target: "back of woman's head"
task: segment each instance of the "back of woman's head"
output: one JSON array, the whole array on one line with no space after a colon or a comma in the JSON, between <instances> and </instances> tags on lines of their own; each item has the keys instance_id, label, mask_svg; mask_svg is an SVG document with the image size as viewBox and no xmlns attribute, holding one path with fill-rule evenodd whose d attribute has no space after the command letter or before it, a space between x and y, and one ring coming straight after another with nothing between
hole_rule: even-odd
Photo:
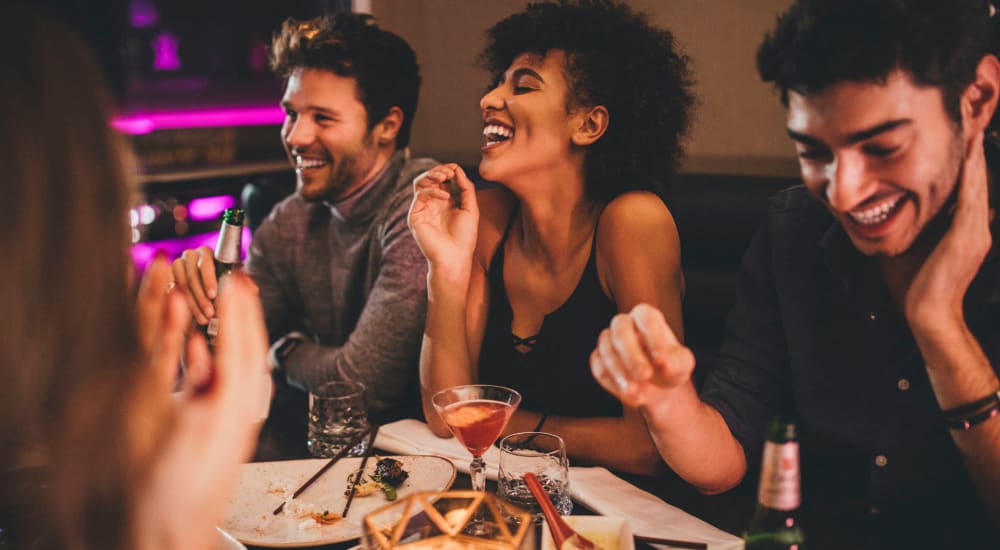
<instances>
[{"instance_id":1,"label":"back of woman's head","mask_svg":"<svg viewBox=\"0 0 1000 550\"><path fill-rule=\"evenodd\" d=\"M6 24L0 38L0 166L5 171L0 181L0 300L5 310L0 322L0 468L9 469L23 450L34 447L47 459L52 485L60 490L47 504L48 529L56 531L56 544L65 547L117 547L123 544L128 517L128 477L133 473L127 458L127 401L141 365L126 260L128 237L126 211L130 194L118 136L108 126L110 100L98 66L83 41L64 24L22 4L9 3L0 9Z\"/></svg>"},{"instance_id":2,"label":"back of woman's head","mask_svg":"<svg viewBox=\"0 0 1000 550\"><path fill-rule=\"evenodd\" d=\"M488 31L487 44L480 56L484 67L496 83L517 56L526 53L543 56L551 50L563 50L567 55L567 74L570 86L570 108L604 105L611 115L607 132L588 149L585 164L587 193L594 201L607 201L629 190L660 191L672 178L683 155L682 140L688 130L694 102L688 59L679 52L672 34L649 23L647 16L633 11L626 4L613 0L556 0L529 4L525 10L498 23Z\"/></svg>"}]
</instances>

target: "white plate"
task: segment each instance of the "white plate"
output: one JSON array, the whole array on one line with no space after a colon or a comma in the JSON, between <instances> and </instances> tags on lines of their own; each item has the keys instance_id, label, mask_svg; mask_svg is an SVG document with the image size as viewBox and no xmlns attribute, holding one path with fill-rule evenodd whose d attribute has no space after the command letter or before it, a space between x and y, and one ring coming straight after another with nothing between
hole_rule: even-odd
<instances>
[{"instance_id":1,"label":"white plate","mask_svg":"<svg viewBox=\"0 0 1000 550\"><path fill-rule=\"evenodd\" d=\"M221 527L244 543L255 546L289 548L336 543L358 538L361 533L361 522L366 514L387 504L384 494L380 491L365 497L355 497L347 518L329 525L317 524L302 517L294 517L285 511L275 517L272 511L282 503L283 494L292 492L322 467L329 459L307 459L290 461L251 463L242 465L238 488ZM342 512L346 502L345 491L348 485L348 475L360 467L361 458L345 458L336 463L293 502L338 514ZM399 499L420 491L441 491L449 488L455 479L455 468L451 461L437 456L392 456L402 462L410 477L397 490ZM377 459L374 455L366 466L366 476L374 472Z\"/></svg>"},{"instance_id":2,"label":"white plate","mask_svg":"<svg viewBox=\"0 0 1000 550\"><path fill-rule=\"evenodd\" d=\"M218 535L219 535L212 550L247 550L246 546L240 542L231 535L221 529L217 529Z\"/></svg>"}]
</instances>

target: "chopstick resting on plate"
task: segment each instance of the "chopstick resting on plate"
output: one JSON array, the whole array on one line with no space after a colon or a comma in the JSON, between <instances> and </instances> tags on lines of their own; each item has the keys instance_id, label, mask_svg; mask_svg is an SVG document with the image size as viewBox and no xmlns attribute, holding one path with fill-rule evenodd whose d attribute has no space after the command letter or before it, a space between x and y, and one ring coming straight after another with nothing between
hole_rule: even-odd
<instances>
[{"instance_id":1,"label":"chopstick resting on plate","mask_svg":"<svg viewBox=\"0 0 1000 550\"><path fill-rule=\"evenodd\" d=\"M357 473L354 477L349 487L347 500L341 517L346 518L354 497L356 488L364 472L368 460L373 452L375 440L380 426L376 425L371 431L368 444L365 451L360 467Z\"/></svg>"},{"instance_id":2,"label":"chopstick resting on plate","mask_svg":"<svg viewBox=\"0 0 1000 550\"><path fill-rule=\"evenodd\" d=\"M345 456L372 431L371 426L356 436L351 442L339 451L318 471L295 491L290 498L283 502L274 510L273 514L277 515L281 513L287 501L293 500L297 497L309 487L324 473L337 462Z\"/></svg>"}]
</instances>

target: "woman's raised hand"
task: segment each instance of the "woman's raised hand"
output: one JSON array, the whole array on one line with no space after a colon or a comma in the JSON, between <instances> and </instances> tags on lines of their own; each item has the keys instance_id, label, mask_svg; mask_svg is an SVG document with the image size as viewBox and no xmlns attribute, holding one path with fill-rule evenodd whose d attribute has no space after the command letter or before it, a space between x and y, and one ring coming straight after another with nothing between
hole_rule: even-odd
<instances>
[{"instance_id":1,"label":"woman's raised hand","mask_svg":"<svg viewBox=\"0 0 1000 550\"><path fill-rule=\"evenodd\" d=\"M216 536L214 528L223 518L228 500L236 485L240 463L251 456L270 393L270 375L266 366L267 338L261 307L253 284L243 275L234 275L233 282L219 296L220 332L214 357L208 350L205 338L196 330L184 340L192 318L180 289L163 292L172 275L165 259L158 258L147 272L139 293L138 313L141 340L151 360L155 392L144 396L136 423L135 448L141 459L153 462L149 479L141 492L136 513L140 535L158 539L165 548L208 548ZM183 349L188 361L182 392L169 396Z\"/></svg>"},{"instance_id":2,"label":"woman's raised hand","mask_svg":"<svg viewBox=\"0 0 1000 550\"><path fill-rule=\"evenodd\" d=\"M464 269L469 267L476 244L479 219L479 213L475 187L458 164L451 163L437 166L414 179L414 197L409 214L408 223L418 245L432 267L445 267L451 265Z\"/></svg>"}]
</instances>

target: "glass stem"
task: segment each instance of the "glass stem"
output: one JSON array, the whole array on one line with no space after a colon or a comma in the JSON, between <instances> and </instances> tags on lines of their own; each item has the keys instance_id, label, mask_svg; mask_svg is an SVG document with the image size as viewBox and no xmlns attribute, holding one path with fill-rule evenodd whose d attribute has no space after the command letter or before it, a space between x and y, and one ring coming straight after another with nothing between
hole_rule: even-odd
<instances>
[{"instance_id":1,"label":"glass stem","mask_svg":"<svg viewBox=\"0 0 1000 550\"><path fill-rule=\"evenodd\" d=\"M476 457L474 457L470 465L470 473L472 490L477 491L485 491L486 480L485 469L486 463L480 455Z\"/></svg>"}]
</instances>

